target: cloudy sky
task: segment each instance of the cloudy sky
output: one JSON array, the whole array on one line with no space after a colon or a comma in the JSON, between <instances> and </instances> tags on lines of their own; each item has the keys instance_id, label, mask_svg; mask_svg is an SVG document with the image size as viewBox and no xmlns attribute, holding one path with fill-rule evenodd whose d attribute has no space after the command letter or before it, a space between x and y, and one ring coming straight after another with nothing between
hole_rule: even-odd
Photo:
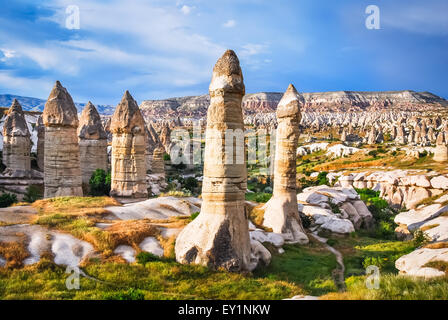
<instances>
[{"instance_id":1,"label":"cloudy sky","mask_svg":"<svg viewBox=\"0 0 448 320\"><path fill-rule=\"evenodd\" d=\"M349 90L396 90L407 89L432 92L448 99L448 1L444 0L341 0L335 1L313 0L149 0L56 0L42 1L20 0L10 1L2 0L0 15L0 94L9 93L46 99L55 80L60 80L76 101L83 102L90 100L97 104L117 104L126 88L138 101L207 93L213 65L226 48L231 48L239 55L244 74L247 92L272 91L284 91L289 83L293 83L302 92ZM372 4L377 5L380 10L380 30L366 28L366 7ZM72 16L67 8L73 5L79 7L79 29L69 29Z\"/></svg>"}]
</instances>

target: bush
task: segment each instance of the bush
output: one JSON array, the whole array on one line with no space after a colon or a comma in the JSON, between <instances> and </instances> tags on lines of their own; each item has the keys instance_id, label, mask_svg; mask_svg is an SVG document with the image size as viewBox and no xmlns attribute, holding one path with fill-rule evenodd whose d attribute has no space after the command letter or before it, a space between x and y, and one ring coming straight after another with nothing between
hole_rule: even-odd
<instances>
[{"instance_id":1,"label":"bush","mask_svg":"<svg viewBox=\"0 0 448 320\"><path fill-rule=\"evenodd\" d=\"M140 252L136 257L137 263L144 265L145 264L148 262L160 261L161 260L160 257L148 252Z\"/></svg>"},{"instance_id":2,"label":"bush","mask_svg":"<svg viewBox=\"0 0 448 320\"><path fill-rule=\"evenodd\" d=\"M270 193L246 193L246 200L250 201L254 201L260 203L265 203L269 201L272 196L272 194Z\"/></svg>"},{"instance_id":3,"label":"bush","mask_svg":"<svg viewBox=\"0 0 448 320\"><path fill-rule=\"evenodd\" d=\"M192 221L197 218L197 216L201 213L199 212L194 212L196 213L192 213L190 216L190 220Z\"/></svg>"},{"instance_id":4,"label":"bush","mask_svg":"<svg viewBox=\"0 0 448 320\"><path fill-rule=\"evenodd\" d=\"M386 263L386 259L385 258L377 257L367 257L363 260L362 264L365 270L367 267L372 265L377 266L380 270L384 267Z\"/></svg>"},{"instance_id":5,"label":"bush","mask_svg":"<svg viewBox=\"0 0 448 320\"><path fill-rule=\"evenodd\" d=\"M328 203L330 207L332 212L336 214L342 213L341 212L339 206L335 203L332 201L330 200L326 203Z\"/></svg>"},{"instance_id":6,"label":"bush","mask_svg":"<svg viewBox=\"0 0 448 320\"><path fill-rule=\"evenodd\" d=\"M300 212L299 213L299 214L302 224L303 227L307 229L308 228L311 226L311 221L310 217L309 217L306 215Z\"/></svg>"},{"instance_id":7,"label":"bush","mask_svg":"<svg viewBox=\"0 0 448 320\"><path fill-rule=\"evenodd\" d=\"M192 177L188 177L187 179L186 177L184 184L184 188L189 190L193 192L198 186L198 180L196 178Z\"/></svg>"},{"instance_id":8,"label":"bush","mask_svg":"<svg viewBox=\"0 0 448 320\"><path fill-rule=\"evenodd\" d=\"M390 240L395 239L395 231L396 225L394 221L394 217L396 213L393 209L390 208L387 201L379 197L380 192L367 189L355 189L360 196L361 200L365 202L375 221L375 228L370 231L370 236L377 238Z\"/></svg>"},{"instance_id":9,"label":"bush","mask_svg":"<svg viewBox=\"0 0 448 320\"><path fill-rule=\"evenodd\" d=\"M110 172L106 174L105 170L101 169L96 169L92 174L92 175L89 181L90 189L90 194L93 196L98 196L109 195L111 186L111 174Z\"/></svg>"},{"instance_id":10,"label":"bush","mask_svg":"<svg viewBox=\"0 0 448 320\"><path fill-rule=\"evenodd\" d=\"M424 245L431 241L431 238L423 231L419 229L418 229L413 232L413 242L416 248Z\"/></svg>"},{"instance_id":11,"label":"bush","mask_svg":"<svg viewBox=\"0 0 448 320\"><path fill-rule=\"evenodd\" d=\"M374 158L376 158L378 154L378 151L374 150L370 151L369 150L368 155L369 155L373 157Z\"/></svg>"},{"instance_id":12,"label":"bush","mask_svg":"<svg viewBox=\"0 0 448 320\"><path fill-rule=\"evenodd\" d=\"M14 194L7 193L3 193L0 197L0 208L3 208L8 207L14 203L18 202L17 201L17 196Z\"/></svg>"},{"instance_id":13,"label":"bush","mask_svg":"<svg viewBox=\"0 0 448 320\"><path fill-rule=\"evenodd\" d=\"M171 159L169 154L167 153L166 152L163 156L163 160L166 161L170 161Z\"/></svg>"},{"instance_id":14,"label":"bush","mask_svg":"<svg viewBox=\"0 0 448 320\"><path fill-rule=\"evenodd\" d=\"M26 192L23 198L24 203L25 202L32 203L36 201L37 200L42 198L42 195L39 188L37 186L31 185L26 188Z\"/></svg>"},{"instance_id":15,"label":"bush","mask_svg":"<svg viewBox=\"0 0 448 320\"><path fill-rule=\"evenodd\" d=\"M320 185L329 185L329 180L328 182L327 175L328 173L324 171L323 172L319 172L318 176L317 177L317 184Z\"/></svg>"}]
</instances>

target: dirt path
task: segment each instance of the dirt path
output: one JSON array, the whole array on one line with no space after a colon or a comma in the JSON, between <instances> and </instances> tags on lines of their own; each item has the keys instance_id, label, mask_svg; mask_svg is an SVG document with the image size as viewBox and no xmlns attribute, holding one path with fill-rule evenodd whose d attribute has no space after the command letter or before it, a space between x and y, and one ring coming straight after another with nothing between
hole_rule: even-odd
<instances>
[{"instance_id":1,"label":"dirt path","mask_svg":"<svg viewBox=\"0 0 448 320\"><path fill-rule=\"evenodd\" d=\"M310 235L315 239L320 242L324 245L326 249L335 255L338 266L336 269L334 269L332 273L335 284L339 292L340 291L345 291L346 289L344 276L345 272L345 266L343 261L343 257L341 253L326 243L328 239L321 237L314 233Z\"/></svg>"}]
</instances>

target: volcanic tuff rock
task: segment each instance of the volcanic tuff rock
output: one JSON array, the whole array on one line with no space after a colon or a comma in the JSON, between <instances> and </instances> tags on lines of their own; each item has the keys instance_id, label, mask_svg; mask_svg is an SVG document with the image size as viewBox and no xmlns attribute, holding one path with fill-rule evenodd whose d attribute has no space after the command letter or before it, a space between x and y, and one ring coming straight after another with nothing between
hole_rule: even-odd
<instances>
[{"instance_id":1,"label":"volcanic tuff rock","mask_svg":"<svg viewBox=\"0 0 448 320\"><path fill-rule=\"evenodd\" d=\"M382 110L388 109L401 110L413 110L421 108L428 104L448 106L448 101L428 92L416 92L409 90L403 91L367 92L342 91L332 92L302 93L305 100L304 106L302 111L343 111ZM195 96L176 98L172 98L164 100L144 100L141 105L142 112L146 118L188 117L201 118L205 117L210 101L209 95L202 95L200 96ZM246 115L253 115L259 113L274 113L283 93L267 92L260 93L248 94L243 98L243 113Z\"/></svg>"},{"instance_id":2,"label":"volcanic tuff rock","mask_svg":"<svg viewBox=\"0 0 448 320\"><path fill-rule=\"evenodd\" d=\"M36 127L37 127L37 164L40 171L44 171L44 161L45 131L45 127L43 123L42 116L39 116Z\"/></svg>"},{"instance_id":3,"label":"volcanic tuff rock","mask_svg":"<svg viewBox=\"0 0 448 320\"><path fill-rule=\"evenodd\" d=\"M31 168L31 161L30 157L31 145L30 134L21 106L17 100L14 100L8 112L8 114L3 127L3 163L14 176L20 175L19 176L29 175Z\"/></svg>"},{"instance_id":4,"label":"volcanic tuff rock","mask_svg":"<svg viewBox=\"0 0 448 320\"><path fill-rule=\"evenodd\" d=\"M256 267L251 260L251 246L248 227L248 219L245 204L245 196L247 175L244 148L240 161L235 161L235 156L229 161L224 161L226 149L225 138L225 129L240 130L244 129L241 101L245 91L242 73L237 56L233 51L227 50L214 66L212 79L209 89L212 99L208 110L205 152L204 175L202 190L203 202L200 215L183 229L176 241L175 249L177 261L181 263L207 265L214 268L222 267L230 271L250 270ZM238 153L237 143L233 143L233 152Z\"/></svg>"},{"instance_id":5,"label":"volcanic tuff rock","mask_svg":"<svg viewBox=\"0 0 448 320\"><path fill-rule=\"evenodd\" d=\"M146 165L145 152L146 148L145 139L145 122L141 114L136 101L132 97L127 90L117 107L111 121L110 128L113 136L112 141L111 176L111 195L121 197L130 197L134 198L147 197L146 170Z\"/></svg>"},{"instance_id":6,"label":"volcanic tuff rock","mask_svg":"<svg viewBox=\"0 0 448 320\"><path fill-rule=\"evenodd\" d=\"M334 233L345 234L352 232L361 228L371 228L373 221L373 217L367 207L353 188L330 187L323 185L321 186L305 188L302 192L297 195L297 199L299 203L299 211L308 216L311 220L310 230L314 231L319 230L326 230ZM339 207L339 213L335 213L330 203Z\"/></svg>"},{"instance_id":7,"label":"volcanic tuff rock","mask_svg":"<svg viewBox=\"0 0 448 320\"><path fill-rule=\"evenodd\" d=\"M76 108L70 95L64 87L57 81L51 92L44 109L43 116L43 122L45 126L44 176L45 192L45 198L60 196L82 196L82 179L80 165L80 154L77 134L78 120Z\"/></svg>"},{"instance_id":8,"label":"volcanic tuff rock","mask_svg":"<svg viewBox=\"0 0 448 320\"><path fill-rule=\"evenodd\" d=\"M81 163L82 179L84 187L88 187L90 178L93 172L97 169L102 169L107 171L108 167L107 142L107 136L102 125L101 119L94 105L90 101L88 103L82 112L78 129Z\"/></svg>"},{"instance_id":9,"label":"volcanic tuff rock","mask_svg":"<svg viewBox=\"0 0 448 320\"><path fill-rule=\"evenodd\" d=\"M285 239L293 243L307 243L308 239L303 229L298 211L296 195L296 153L299 135L299 125L301 117L300 112L300 105L304 99L299 95L294 86L290 84L278 106L277 111L278 126L276 136L276 143L274 173L274 183L273 196L266 205L263 224L277 233L284 235Z\"/></svg>"}]
</instances>

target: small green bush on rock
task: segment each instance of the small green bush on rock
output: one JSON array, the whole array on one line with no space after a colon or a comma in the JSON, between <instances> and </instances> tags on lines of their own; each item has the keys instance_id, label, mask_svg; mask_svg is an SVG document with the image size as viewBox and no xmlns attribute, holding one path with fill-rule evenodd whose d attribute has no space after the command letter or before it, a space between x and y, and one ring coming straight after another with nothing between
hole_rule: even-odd
<instances>
[{"instance_id":1,"label":"small green bush on rock","mask_svg":"<svg viewBox=\"0 0 448 320\"><path fill-rule=\"evenodd\" d=\"M18 202L17 201L17 196L14 194L6 193L2 193L4 194L0 195L0 207L3 208L8 207L14 203Z\"/></svg>"}]
</instances>

